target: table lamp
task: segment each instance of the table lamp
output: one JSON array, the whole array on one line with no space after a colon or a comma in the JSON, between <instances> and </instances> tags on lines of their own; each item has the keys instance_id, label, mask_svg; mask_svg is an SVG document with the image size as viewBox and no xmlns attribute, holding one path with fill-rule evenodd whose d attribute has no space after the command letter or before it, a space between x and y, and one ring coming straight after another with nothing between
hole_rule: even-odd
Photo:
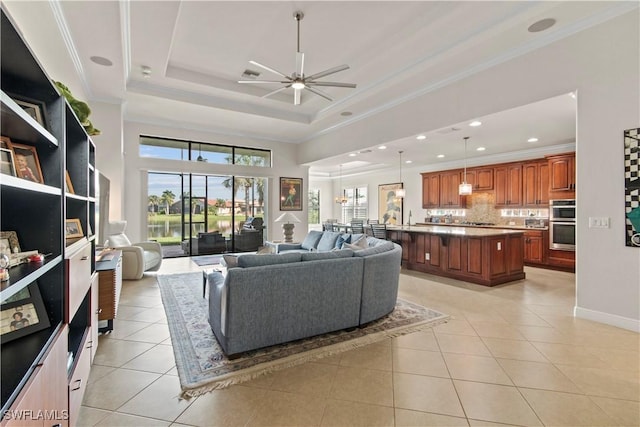
<instances>
[{"instance_id":1,"label":"table lamp","mask_svg":"<svg viewBox=\"0 0 640 427\"><path fill-rule=\"evenodd\" d=\"M289 212L285 212L276 219L275 222L283 222L282 226L284 235L284 243L293 243L293 235L295 224L293 224L302 222L293 214Z\"/></svg>"}]
</instances>

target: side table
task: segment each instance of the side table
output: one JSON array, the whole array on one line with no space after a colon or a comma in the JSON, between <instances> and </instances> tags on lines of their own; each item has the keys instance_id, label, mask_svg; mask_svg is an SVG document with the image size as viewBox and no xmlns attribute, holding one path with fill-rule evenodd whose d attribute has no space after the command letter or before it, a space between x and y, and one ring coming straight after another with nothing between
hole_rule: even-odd
<instances>
[{"instance_id":1,"label":"side table","mask_svg":"<svg viewBox=\"0 0 640 427\"><path fill-rule=\"evenodd\" d=\"M96 268L99 278L99 293L98 308L99 310L98 321L107 320L108 323L106 327L99 328L99 332L106 333L113 331L113 320L117 314L117 310L122 284L122 250L104 250L99 255L99 259L96 263Z\"/></svg>"}]
</instances>

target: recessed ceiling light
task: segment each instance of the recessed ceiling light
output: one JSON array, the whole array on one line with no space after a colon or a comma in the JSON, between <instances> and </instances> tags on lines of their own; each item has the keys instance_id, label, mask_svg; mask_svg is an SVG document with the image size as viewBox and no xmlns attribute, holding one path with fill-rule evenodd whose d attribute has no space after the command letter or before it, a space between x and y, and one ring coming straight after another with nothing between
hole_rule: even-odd
<instances>
[{"instance_id":1,"label":"recessed ceiling light","mask_svg":"<svg viewBox=\"0 0 640 427\"><path fill-rule=\"evenodd\" d=\"M576 93L574 92L570 92L569 95L571 97L574 99L576 99Z\"/></svg>"},{"instance_id":2,"label":"recessed ceiling light","mask_svg":"<svg viewBox=\"0 0 640 427\"><path fill-rule=\"evenodd\" d=\"M538 142L538 138L533 137L531 138L530 138L526 141L531 143L535 142Z\"/></svg>"},{"instance_id":3,"label":"recessed ceiling light","mask_svg":"<svg viewBox=\"0 0 640 427\"><path fill-rule=\"evenodd\" d=\"M412 160L406 160L405 163L407 164L411 164L412 162Z\"/></svg>"},{"instance_id":4,"label":"recessed ceiling light","mask_svg":"<svg viewBox=\"0 0 640 427\"><path fill-rule=\"evenodd\" d=\"M351 157L355 157L357 155L355 153L351 153L347 156Z\"/></svg>"},{"instance_id":5,"label":"recessed ceiling light","mask_svg":"<svg viewBox=\"0 0 640 427\"><path fill-rule=\"evenodd\" d=\"M528 27L528 31L533 33L538 32L540 32L546 30L556 24L556 20L552 18L545 18L534 23Z\"/></svg>"},{"instance_id":6,"label":"recessed ceiling light","mask_svg":"<svg viewBox=\"0 0 640 427\"><path fill-rule=\"evenodd\" d=\"M469 123L469 126L474 127L481 126L482 124L482 122L475 120L477 121L471 121L473 122Z\"/></svg>"},{"instance_id":7,"label":"recessed ceiling light","mask_svg":"<svg viewBox=\"0 0 640 427\"><path fill-rule=\"evenodd\" d=\"M382 145L378 147L378 149L383 150L387 148L386 146Z\"/></svg>"},{"instance_id":8,"label":"recessed ceiling light","mask_svg":"<svg viewBox=\"0 0 640 427\"><path fill-rule=\"evenodd\" d=\"M415 138L418 140L422 140L426 139L426 136L424 135L419 135Z\"/></svg>"},{"instance_id":9,"label":"recessed ceiling light","mask_svg":"<svg viewBox=\"0 0 640 427\"><path fill-rule=\"evenodd\" d=\"M112 66L113 62L107 58L99 56L92 56L91 55L90 60L95 63L102 66Z\"/></svg>"},{"instance_id":10,"label":"recessed ceiling light","mask_svg":"<svg viewBox=\"0 0 640 427\"><path fill-rule=\"evenodd\" d=\"M350 116L353 114L351 111L343 111L345 112L341 112L340 115L345 117Z\"/></svg>"},{"instance_id":11,"label":"recessed ceiling light","mask_svg":"<svg viewBox=\"0 0 640 427\"><path fill-rule=\"evenodd\" d=\"M484 147L477 147L476 150L479 151L485 151L486 148Z\"/></svg>"},{"instance_id":12,"label":"recessed ceiling light","mask_svg":"<svg viewBox=\"0 0 640 427\"><path fill-rule=\"evenodd\" d=\"M441 154L437 155L437 158L443 158L446 156L444 154Z\"/></svg>"}]
</instances>

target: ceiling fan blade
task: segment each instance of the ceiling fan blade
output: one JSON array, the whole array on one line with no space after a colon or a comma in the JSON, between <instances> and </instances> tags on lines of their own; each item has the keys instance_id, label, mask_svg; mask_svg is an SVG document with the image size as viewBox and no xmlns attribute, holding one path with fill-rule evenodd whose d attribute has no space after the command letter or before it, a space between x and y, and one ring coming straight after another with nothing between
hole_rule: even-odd
<instances>
[{"instance_id":1,"label":"ceiling fan blade","mask_svg":"<svg viewBox=\"0 0 640 427\"><path fill-rule=\"evenodd\" d=\"M301 93L302 89L294 89L294 105L300 105L301 101Z\"/></svg>"},{"instance_id":2,"label":"ceiling fan blade","mask_svg":"<svg viewBox=\"0 0 640 427\"><path fill-rule=\"evenodd\" d=\"M252 64L262 68L266 70L279 75L287 79L287 80L291 80L291 78L283 73L274 69L259 63L255 61L248 61Z\"/></svg>"},{"instance_id":3,"label":"ceiling fan blade","mask_svg":"<svg viewBox=\"0 0 640 427\"><path fill-rule=\"evenodd\" d=\"M349 69L348 65L344 64L339 66L328 69L319 73L317 73L307 77L305 80L312 80L326 76L332 74Z\"/></svg>"},{"instance_id":4,"label":"ceiling fan blade","mask_svg":"<svg viewBox=\"0 0 640 427\"><path fill-rule=\"evenodd\" d=\"M305 84L308 86L325 86L338 87L351 88L355 88L356 84L349 83L331 82L324 82L307 81L305 78Z\"/></svg>"},{"instance_id":5,"label":"ceiling fan blade","mask_svg":"<svg viewBox=\"0 0 640 427\"><path fill-rule=\"evenodd\" d=\"M304 53L300 52L296 52L296 72L297 76L302 77L304 74Z\"/></svg>"},{"instance_id":6,"label":"ceiling fan blade","mask_svg":"<svg viewBox=\"0 0 640 427\"><path fill-rule=\"evenodd\" d=\"M305 90L306 89L317 95L318 95L330 101L333 101L333 99L323 92L318 89L315 89L311 87L307 86L305 86Z\"/></svg>"},{"instance_id":7,"label":"ceiling fan blade","mask_svg":"<svg viewBox=\"0 0 640 427\"><path fill-rule=\"evenodd\" d=\"M289 84L290 82L291 81L286 81L266 80L241 80L237 82L240 83L247 84L261 84L272 83Z\"/></svg>"},{"instance_id":8,"label":"ceiling fan blade","mask_svg":"<svg viewBox=\"0 0 640 427\"><path fill-rule=\"evenodd\" d=\"M291 87L291 84L288 85L283 87L282 87L266 94L262 96L262 98L266 98L282 91Z\"/></svg>"}]
</instances>

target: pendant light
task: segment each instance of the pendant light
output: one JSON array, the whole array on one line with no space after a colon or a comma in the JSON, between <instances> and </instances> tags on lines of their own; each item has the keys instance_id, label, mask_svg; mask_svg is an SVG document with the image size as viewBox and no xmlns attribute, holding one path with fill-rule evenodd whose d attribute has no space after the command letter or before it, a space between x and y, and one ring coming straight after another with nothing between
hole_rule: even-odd
<instances>
[{"instance_id":1,"label":"pendant light","mask_svg":"<svg viewBox=\"0 0 640 427\"><path fill-rule=\"evenodd\" d=\"M344 191L342 187L342 164L340 164L339 167L339 186L341 194L335 197L335 202L339 204L343 204L347 203L347 199L345 196Z\"/></svg>"},{"instance_id":2,"label":"pendant light","mask_svg":"<svg viewBox=\"0 0 640 427\"><path fill-rule=\"evenodd\" d=\"M459 195L471 195L472 193L472 185L467 183L466 179L467 165L467 144L469 137L464 137L465 148L464 151L464 176L463 181L464 182L459 185Z\"/></svg>"},{"instance_id":3,"label":"pendant light","mask_svg":"<svg viewBox=\"0 0 640 427\"><path fill-rule=\"evenodd\" d=\"M399 172L400 178L399 182L403 187L402 176L402 156L403 150L399 151ZM395 194L397 198L404 198L406 194L406 192L404 188L400 188L395 191Z\"/></svg>"},{"instance_id":4,"label":"pendant light","mask_svg":"<svg viewBox=\"0 0 640 427\"><path fill-rule=\"evenodd\" d=\"M196 160L199 162L206 162L206 160L203 156L202 158L201 151L201 145L199 142L199 155Z\"/></svg>"}]
</instances>

